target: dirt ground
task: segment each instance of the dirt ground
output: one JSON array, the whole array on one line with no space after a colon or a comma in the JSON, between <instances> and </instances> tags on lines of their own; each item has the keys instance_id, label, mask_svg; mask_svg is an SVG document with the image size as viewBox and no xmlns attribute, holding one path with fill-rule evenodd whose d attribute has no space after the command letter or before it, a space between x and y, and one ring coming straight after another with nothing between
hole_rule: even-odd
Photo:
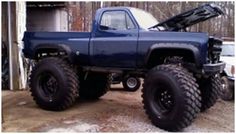
<instances>
[{"instance_id":1,"label":"dirt ground","mask_svg":"<svg viewBox=\"0 0 236 134\"><path fill-rule=\"evenodd\" d=\"M119 84L115 86L112 86L112 90L109 92L99 100L95 101L79 101L72 107L66 111L58 112L45 111L39 108L34 102L28 91L18 91L14 92L10 91L2 91L2 105L3 115L2 131L5 132L162 132L165 131L154 126L153 126L147 117L143 109L140 89L136 92L131 92L121 91L123 90ZM219 100L216 105L205 112L199 114L196 120L188 127L183 130L185 132L234 132L234 102L228 102Z\"/></svg>"}]
</instances>

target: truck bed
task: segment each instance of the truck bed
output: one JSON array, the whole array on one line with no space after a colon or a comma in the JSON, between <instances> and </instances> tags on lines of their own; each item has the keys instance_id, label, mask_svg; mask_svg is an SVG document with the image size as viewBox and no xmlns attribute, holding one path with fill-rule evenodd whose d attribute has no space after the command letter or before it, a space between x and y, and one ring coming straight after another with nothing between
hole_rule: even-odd
<instances>
[{"instance_id":1,"label":"truck bed","mask_svg":"<svg viewBox=\"0 0 236 134\"><path fill-rule=\"evenodd\" d=\"M89 44L91 33L89 32L25 32L23 40L24 42L24 48L23 50L25 57L29 58L34 59L36 52L37 49L43 46L46 47L44 46L56 47L61 46L65 47L69 52L70 50L71 57L75 59L73 61L77 62L76 61L76 59L78 60L80 59L82 63L86 62L86 63L90 60L88 59L89 49ZM79 56L82 58L76 58L75 58L75 54L78 50L80 54Z\"/></svg>"}]
</instances>

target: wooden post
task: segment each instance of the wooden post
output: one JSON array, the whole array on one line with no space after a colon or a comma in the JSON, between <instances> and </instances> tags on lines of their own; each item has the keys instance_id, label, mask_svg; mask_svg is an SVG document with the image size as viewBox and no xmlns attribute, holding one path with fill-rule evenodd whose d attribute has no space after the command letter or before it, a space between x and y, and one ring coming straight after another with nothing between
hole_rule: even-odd
<instances>
[{"instance_id":1,"label":"wooden post","mask_svg":"<svg viewBox=\"0 0 236 134\"><path fill-rule=\"evenodd\" d=\"M12 66L9 70L12 74L12 77L10 77L10 81L12 81L12 85L11 90L19 89L19 70L18 53L18 46L17 42L16 27L17 26L16 23L16 3L14 2L10 2L11 9L10 14L10 23L11 21L10 26L11 27L10 30L12 31L7 31L11 33L8 35L11 36L11 44L12 42L11 50L9 47L9 52L11 52L9 56L9 62L11 62Z\"/></svg>"}]
</instances>

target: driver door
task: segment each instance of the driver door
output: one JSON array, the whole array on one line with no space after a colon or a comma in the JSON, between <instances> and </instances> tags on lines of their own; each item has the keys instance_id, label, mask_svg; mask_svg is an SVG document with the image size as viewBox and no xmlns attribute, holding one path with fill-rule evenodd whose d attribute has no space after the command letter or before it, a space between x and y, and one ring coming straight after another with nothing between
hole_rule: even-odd
<instances>
[{"instance_id":1,"label":"driver door","mask_svg":"<svg viewBox=\"0 0 236 134\"><path fill-rule=\"evenodd\" d=\"M103 12L98 28L94 36L91 40L91 45L93 53L92 60L92 64L93 62L95 66L116 67L120 67L125 68L135 67L136 65L136 55L137 49L138 33L138 29L134 22L132 20L130 16L126 11L120 10L113 10L111 11L107 11Z\"/></svg>"}]
</instances>

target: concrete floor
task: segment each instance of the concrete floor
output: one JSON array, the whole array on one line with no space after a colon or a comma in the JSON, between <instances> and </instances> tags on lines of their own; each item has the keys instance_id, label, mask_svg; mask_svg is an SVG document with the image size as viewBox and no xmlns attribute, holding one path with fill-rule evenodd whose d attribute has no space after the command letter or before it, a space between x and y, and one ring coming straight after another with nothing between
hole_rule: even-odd
<instances>
[{"instance_id":1,"label":"concrete floor","mask_svg":"<svg viewBox=\"0 0 236 134\"><path fill-rule=\"evenodd\" d=\"M5 132L162 132L165 131L154 126L153 126L147 117L143 109L140 89L136 92L126 92L121 90L123 90L120 85L112 86L114 89L110 91L98 101L78 101L74 106L67 110L60 112L53 112L40 109L34 102L28 91L18 91L14 92L10 91L2 91L2 104L3 116L2 131ZM185 132L234 132L234 102L228 102L219 100L216 105L205 112L199 114L197 118L192 125L184 129Z\"/></svg>"}]
</instances>

